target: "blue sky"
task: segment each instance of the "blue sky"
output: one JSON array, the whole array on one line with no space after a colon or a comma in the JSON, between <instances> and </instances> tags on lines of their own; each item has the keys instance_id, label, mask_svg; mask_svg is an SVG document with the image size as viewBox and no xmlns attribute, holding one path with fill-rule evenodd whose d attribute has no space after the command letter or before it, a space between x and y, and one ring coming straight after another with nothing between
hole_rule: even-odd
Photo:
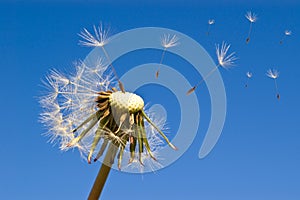
<instances>
[{"instance_id":1,"label":"blue sky","mask_svg":"<svg viewBox=\"0 0 300 200\"><path fill-rule=\"evenodd\" d=\"M300 148L299 107L300 97L299 92L300 74L299 61L300 3L289 1L270 3L244 3L229 1L207 3L167 1L163 3L116 3L90 1L89 3L65 1L61 3L42 3L0 2L0 30L1 74L0 85L2 94L0 99L1 113L1 128L0 153L3 161L0 167L0 199L85 199L91 187L101 163L89 165L79 155L77 151L60 152L57 146L47 143L48 138L41 135L45 131L38 121L38 117L41 110L37 99L41 94L41 80L51 68L72 70L73 62L79 59L84 59L91 49L78 46L78 33L85 27L89 29L95 24L102 22L109 25L113 34L134 28L152 26L167 28L182 32L200 43L215 61L215 43L228 42L239 58L236 67L228 71L220 69L226 89L227 99L227 115L225 125L220 139L211 153L201 161L198 157L198 152L207 129L210 117L210 102L208 93L204 84L195 92L201 103L201 117L200 126L197 136L188 151L178 160L170 166L155 173L134 175L112 170L101 199L213 199L300 199ZM171 94L165 89L147 86L139 91L149 102L170 105L169 112L168 123L171 131L176 131L178 124L176 101L170 100ZM136 52L117 62L125 68L116 67L120 74L124 73L132 66L149 62L159 62L161 52L157 51L148 52ZM182 61L171 54L167 54L164 63L173 66L185 75L192 85L202 78L188 67L180 67ZM278 83L281 100L276 100L273 81L264 75L269 68L277 68L280 72ZM248 10L257 13L259 20L253 25L250 44L245 44L249 23L244 16ZM217 21L212 27L210 36L206 36L207 22L211 17ZM254 72L248 88L244 88L247 70ZM291 37L286 37L283 44L278 44L286 29L293 31Z\"/></svg>"}]
</instances>

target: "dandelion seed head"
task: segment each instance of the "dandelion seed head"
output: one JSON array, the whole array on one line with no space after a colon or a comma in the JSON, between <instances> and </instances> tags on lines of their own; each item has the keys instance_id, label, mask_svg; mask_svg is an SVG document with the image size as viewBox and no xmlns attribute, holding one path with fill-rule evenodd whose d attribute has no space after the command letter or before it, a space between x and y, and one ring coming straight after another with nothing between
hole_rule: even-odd
<instances>
[{"instance_id":1,"label":"dandelion seed head","mask_svg":"<svg viewBox=\"0 0 300 200\"><path fill-rule=\"evenodd\" d=\"M293 33L292 32L291 30L285 30L284 34L285 32L285 35L289 36Z\"/></svg>"},{"instance_id":2,"label":"dandelion seed head","mask_svg":"<svg viewBox=\"0 0 300 200\"><path fill-rule=\"evenodd\" d=\"M245 16L248 20L252 23L256 22L257 20L258 19L256 14L251 12L252 11L248 11Z\"/></svg>"},{"instance_id":3,"label":"dandelion seed head","mask_svg":"<svg viewBox=\"0 0 300 200\"><path fill-rule=\"evenodd\" d=\"M166 48L174 47L180 44L178 41L179 41L179 38L175 35L171 36L173 35L168 34L164 34L161 39L161 44L164 48L168 49Z\"/></svg>"},{"instance_id":4,"label":"dandelion seed head","mask_svg":"<svg viewBox=\"0 0 300 200\"><path fill-rule=\"evenodd\" d=\"M208 22L209 25L211 25L215 23L215 20L213 19L209 19Z\"/></svg>"},{"instance_id":5,"label":"dandelion seed head","mask_svg":"<svg viewBox=\"0 0 300 200\"><path fill-rule=\"evenodd\" d=\"M269 78L276 79L279 77L279 72L275 69L269 69L266 74Z\"/></svg>"},{"instance_id":6,"label":"dandelion seed head","mask_svg":"<svg viewBox=\"0 0 300 200\"><path fill-rule=\"evenodd\" d=\"M174 149L175 148L161 131L159 121L153 122L152 116L148 117L144 108L144 102L141 97L133 93L109 90L117 85L117 81L113 80L111 70L102 58L93 60L75 63L75 72L67 76L56 70L51 70L44 82L48 91L39 101L43 110L40 116L40 120L45 126L47 130L46 135L50 136L50 143L58 144L60 149L64 151L74 148L78 149L82 156L86 156L90 164L92 158L98 159L106 149L105 143L108 141L111 144L115 145L124 156L129 158L130 162L134 162L137 159L141 165L149 159L157 160L154 156L158 154L159 146L163 145L162 138ZM117 164L121 166L122 158L120 155ZM134 152L142 152L137 155Z\"/></svg>"},{"instance_id":7,"label":"dandelion seed head","mask_svg":"<svg viewBox=\"0 0 300 200\"><path fill-rule=\"evenodd\" d=\"M234 63L237 59L236 55L235 57L235 52L233 52L228 55L227 54L228 51L230 47L230 45L228 45L224 42L222 42L221 48L218 43L218 45L216 45L216 52L219 65L223 67L224 68L228 68L234 65Z\"/></svg>"}]
</instances>

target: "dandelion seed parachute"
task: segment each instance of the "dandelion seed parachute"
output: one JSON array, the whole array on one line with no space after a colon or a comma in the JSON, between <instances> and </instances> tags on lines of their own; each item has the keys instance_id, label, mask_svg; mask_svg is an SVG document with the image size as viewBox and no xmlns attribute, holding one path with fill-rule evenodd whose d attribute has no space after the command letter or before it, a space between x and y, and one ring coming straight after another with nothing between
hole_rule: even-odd
<instances>
[{"instance_id":1,"label":"dandelion seed parachute","mask_svg":"<svg viewBox=\"0 0 300 200\"><path fill-rule=\"evenodd\" d=\"M252 11L248 11L245 16L249 21L250 23L249 28L248 35L246 39L246 41L247 45L250 41L250 37L252 29L252 24L256 22L257 20L257 16L256 14L251 12Z\"/></svg>"},{"instance_id":2,"label":"dandelion seed parachute","mask_svg":"<svg viewBox=\"0 0 300 200\"><path fill-rule=\"evenodd\" d=\"M277 70L273 69L269 69L266 74L268 77L274 80L275 87L276 93L276 97L279 101L280 99L280 94L278 88L277 82L276 80L279 76L279 72Z\"/></svg>"},{"instance_id":3,"label":"dandelion seed parachute","mask_svg":"<svg viewBox=\"0 0 300 200\"><path fill-rule=\"evenodd\" d=\"M227 54L230 47L230 45L229 45L224 42L222 42L221 48L220 45L216 45L216 53L218 61L218 63L215 68L214 68L200 81L194 86L188 90L186 94L189 95L194 92L199 85L203 82L210 76L220 67L227 69L232 66L234 65L234 63L237 59L236 55L235 57L235 52L233 52L228 55Z\"/></svg>"},{"instance_id":4,"label":"dandelion seed parachute","mask_svg":"<svg viewBox=\"0 0 300 200\"><path fill-rule=\"evenodd\" d=\"M164 48L162 54L160 61L160 63L161 65L165 56L166 50L169 48L177 46L180 43L178 42L179 38L175 35L171 36L170 34L164 34L161 38L161 46ZM158 78L160 72L160 68L159 67L155 74L156 78Z\"/></svg>"},{"instance_id":5,"label":"dandelion seed parachute","mask_svg":"<svg viewBox=\"0 0 300 200\"><path fill-rule=\"evenodd\" d=\"M285 38L286 37L291 35L292 33L293 32L289 30L285 30L284 35L280 41L280 45L281 43L282 45Z\"/></svg>"},{"instance_id":6,"label":"dandelion seed parachute","mask_svg":"<svg viewBox=\"0 0 300 200\"><path fill-rule=\"evenodd\" d=\"M245 86L247 89L249 81L251 79L253 74L251 74L253 73L249 71L246 73L247 79Z\"/></svg>"},{"instance_id":7,"label":"dandelion seed parachute","mask_svg":"<svg viewBox=\"0 0 300 200\"><path fill-rule=\"evenodd\" d=\"M210 34L210 30L211 26L212 25L216 22L215 21L214 19L209 19L208 22L208 28L206 34L209 35Z\"/></svg>"}]
</instances>

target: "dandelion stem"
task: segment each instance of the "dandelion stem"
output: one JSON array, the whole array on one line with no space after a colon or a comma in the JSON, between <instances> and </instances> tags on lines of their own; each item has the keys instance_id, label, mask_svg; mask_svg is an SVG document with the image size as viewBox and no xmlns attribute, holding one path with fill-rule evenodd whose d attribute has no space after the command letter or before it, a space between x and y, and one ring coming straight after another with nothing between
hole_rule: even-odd
<instances>
[{"instance_id":1,"label":"dandelion stem","mask_svg":"<svg viewBox=\"0 0 300 200\"><path fill-rule=\"evenodd\" d=\"M98 200L100 196L106 181L110 172L112 164L113 164L112 160L115 158L117 151L114 149L118 147L115 144L111 143L108 148L107 152L101 167L96 178L92 188L88 197L88 200Z\"/></svg>"}]
</instances>

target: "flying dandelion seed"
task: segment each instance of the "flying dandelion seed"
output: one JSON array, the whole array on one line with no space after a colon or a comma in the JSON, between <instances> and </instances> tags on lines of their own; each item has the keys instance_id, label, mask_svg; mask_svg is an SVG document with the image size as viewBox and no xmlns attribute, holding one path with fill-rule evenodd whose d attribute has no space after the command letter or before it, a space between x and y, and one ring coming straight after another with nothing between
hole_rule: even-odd
<instances>
[{"instance_id":1,"label":"flying dandelion seed","mask_svg":"<svg viewBox=\"0 0 300 200\"><path fill-rule=\"evenodd\" d=\"M210 33L210 30L212 25L215 24L215 20L214 19L210 19L208 20L208 24L207 35L211 34Z\"/></svg>"},{"instance_id":2,"label":"flying dandelion seed","mask_svg":"<svg viewBox=\"0 0 300 200\"><path fill-rule=\"evenodd\" d=\"M250 41L250 37L252 29L252 24L256 22L257 20L257 16L256 14L251 12L252 11L248 11L245 16L249 21L250 23L248 34L247 38L246 39L246 43L249 43Z\"/></svg>"},{"instance_id":3,"label":"flying dandelion seed","mask_svg":"<svg viewBox=\"0 0 300 200\"><path fill-rule=\"evenodd\" d=\"M249 72L246 73L247 79L245 86L247 88L248 87L248 83L250 79L251 79L253 75L252 72L247 71Z\"/></svg>"},{"instance_id":4,"label":"flying dandelion seed","mask_svg":"<svg viewBox=\"0 0 300 200\"><path fill-rule=\"evenodd\" d=\"M100 28L94 27L95 33L95 37L85 29L80 35L85 41L80 42L82 45L94 47L102 47L104 53L109 62L107 65L103 58L99 58L93 63L86 63L80 62L76 64L76 74L66 76L56 70L52 70L46 78L44 82L49 92L40 99L40 104L43 110L40 119L48 130L47 134L51 136L50 141L58 143L61 150L68 150L72 148L77 148L82 155L86 155L89 164L92 160L96 161L105 154L102 165L89 196L89 199L98 199L100 195L116 156L118 161L118 168L121 169L122 160L125 154L129 154L129 163L135 163L137 158L140 166L144 166L143 160L147 161L150 159L156 161L157 150L163 142L160 138L164 139L171 148L176 150L176 148L169 140L161 130L146 113L144 109L144 102L142 98L134 93L126 92L120 86L121 92L114 87L115 83L112 77L117 77L116 71L112 65L108 55L103 46L108 42L107 33ZM175 44L167 43L171 46Z\"/></svg>"},{"instance_id":5,"label":"flying dandelion seed","mask_svg":"<svg viewBox=\"0 0 300 200\"><path fill-rule=\"evenodd\" d=\"M277 70L273 69L269 69L266 74L268 77L274 79L275 88L276 94L277 99L280 100L280 95L278 89L277 81L276 80L279 76L279 72Z\"/></svg>"},{"instance_id":6,"label":"flying dandelion seed","mask_svg":"<svg viewBox=\"0 0 300 200\"><path fill-rule=\"evenodd\" d=\"M216 45L216 53L218 61L218 65L214 68L199 82L193 87L187 91L187 95L188 95L195 91L195 89L211 75L220 67L227 69L234 65L234 61L238 60L237 59L236 55L235 57L235 52L233 52L228 55L227 54L228 51L230 47L230 45L228 45L224 42L222 42L221 49L219 45L220 44Z\"/></svg>"},{"instance_id":7,"label":"flying dandelion seed","mask_svg":"<svg viewBox=\"0 0 300 200\"><path fill-rule=\"evenodd\" d=\"M169 48L174 47L178 45L179 45L179 38L175 35L171 36L170 34L164 34L161 39L161 43L162 47L164 47L160 61L160 63L161 65L165 56L166 50ZM158 78L160 71L160 66L156 72L156 78Z\"/></svg>"},{"instance_id":8,"label":"flying dandelion seed","mask_svg":"<svg viewBox=\"0 0 300 200\"><path fill-rule=\"evenodd\" d=\"M292 33L293 32L289 30L285 30L284 35L280 41L280 44L283 44L283 42L286 37L291 35Z\"/></svg>"}]
</instances>

